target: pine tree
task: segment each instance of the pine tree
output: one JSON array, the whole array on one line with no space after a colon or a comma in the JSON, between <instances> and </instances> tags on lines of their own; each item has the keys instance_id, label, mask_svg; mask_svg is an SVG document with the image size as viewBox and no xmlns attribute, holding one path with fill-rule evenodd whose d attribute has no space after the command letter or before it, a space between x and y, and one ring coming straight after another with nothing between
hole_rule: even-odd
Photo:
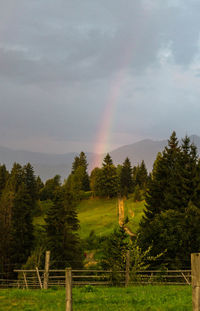
<instances>
[{"instance_id":1,"label":"pine tree","mask_svg":"<svg viewBox=\"0 0 200 311\"><path fill-rule=\"evenodd\" d=\"M102 245L103 247L103 257L101 261L101 265L103 269L110 270L114 272L120 271L124 271L125 270L127 249L128 250L130 246L130 238L125 231L123 227L117 227L119 228L115 229L105 241ZM121 275L117 274L115 275L116 281L120 279Z\"/></svg>"},{"instance_id":2,"label":"pine tree","mask_svg":"<svg viewBox=\"0 0 200 311\"><path fill-rule=\"evenodd\" d=\"M164 210L169 209L168 204L169 204L168 197L169 193L171 193L170 189L175 192L175 184L178 180L177 179L178 170L177 169L178 165L178 161L180 158L180 148L178 145L178 141L176 137L176 133L173 132L168 142L168 146L164 150L161 158L157 162L157 168L154 174L154 178L150 181L149 188L146 195L146 205L145 218L147 222L151 220L155 215L155 214L159 213Z\"/></svg>"},{"instance_id":3,"label":"pine tree","mask_svg":"<svg viewBox=\"0 0 200 311\"><path fill-rule=\"evenodd\" d=\"M148 173L146 167L146 166L143 160L142 160L141 164L134 167L133 168L133 183L134 187L139 186L139 187L141 190L145 190L147 187L148 182L149 180Z\"/></svg>"},{"instance_id":4,"label":"pine tree","mask_svg":"<svg viewBox=\"0 0 200 311\"><path fill-rule=\"evenodd\" d=\"M49 179L46 181L44 186L40 191L40 198L42 201L47 200L53 200L55 193L60 187L61 185L60 179L60 175L55 175L53 178Z\"/></svg>"},{"instance_id":5,"label":"pine tree","mask_svg":"<svg viewBox=\"0 0 200 311\"><path fill-rule=\"evenodd\" d=\"M142 220L140 226L140 244L145 250L151 243L152 247L152 254L155 255L162 252L166 247L167 251L162 261L169 265L173 261L173 268L184 268L185 260L189 260L191 250L196 251L200 245L200 239L198 238L200 231L197 226L192 226L192 217L195 224L197 218L200 222L200 179L199 168L197 160L197 152L195 146L191 145L188 136L183 140L181 146L178 145L178 141L173 131L167 146L159 157L157 157L156 164L153 171L152 177L146 197L146 205L145 216ZM196 244L191 245L190 240L194 234Z\"/></svg>"},{"instance_id":6,"label":"pine tree","mask_svg":"<svg viewBox=\"0 0 200 311\"><path fill-rule=\"evenodd\" d=\"M76 210L74 205L73 196L65 191L63 187L57 191L53 201L53 206L49 210L46 219L45 218L46 224L47 244L48 248L51 252L51 256L54 263L54 267L64 268L69 265L73 268L78 268L82 267L82 260L83 260L79 237L77 231L79 227L79 223Z\"/></svg>"},{"instance_id":7,"label":"pine tree","mask_svg":"<svg viewBox=\"0 0 200 311\"><path fill-rule=\"evenodd\" d=\"M107 166L111 165L109 166L113 165L113 162L111 157L108 152L103 160L103 164L102 162L103 167Z\"/></svg>"},{"instance_id":8,"label":"pine tree","mask_svg":"<svg viewBox=\"0 0 200 311\"><path fill-rule=\"evenodd\" d=\"M5 165L0 165L0 197L2 193L2 192L4 189L9 176L9 172L7 170Z\"/></svg>"},{"instance_id":9,"label":"pine tree","mask_svg":"<svg viewBox=\"0 0 200 311\"><path fill-rule=\"evenodd\" d=\"M14 266L12 264L10 256L11 248L11 228L12 214L14 197L14 193L8 189L4 187L0 200L0 253L0 272L7 273L8 273L7 277L9 278L9 273L13 271Z\"/></svg>"},{"instance_id":10,"label":"pine tree","mask_svg":"<svg viewBox=\"0 0 200 311\"><path fill-rule=\"evenodd\" d=\"M14 163L12 168L8 182L9 189L15 192L17 192L22 183L24 182L24 178L23 169L21 165L17 163Z\"/></svg>"},{"instance_id":11,"label":"pine tree","mask_svg":"<svg viewBox=\"0 0 200 311\"><path fill-rule=\"evenodd\" d=\"M14 198L12 210L11 229L11 252L10 256L12 263L15 263L19 267L26 262L27 259L31 252L33 244L34 239L33 232L33 226L32 221L33 223L32 210L32 200L30 196L24 183L22 183L18 189L16 193Z\"/></svg>"},{"instance_id":12,"label":"pine tree","mask_svg":"<svg viewBox=\"0 0 200 311\"><path fill-rule=\"evenodd\" d=\"M72 169L71 173L72 175L76 174L76 176L75 180L81 181L81 186L79 185L75 186L81 189L79 190L82 191L89 191L90 187L89 186L89 176L87 172L87 169L88 165L86 156L84 152L81 152L79 156L77 156L74 158L74 162L72 164ZM80 173L80 176L77 176L78 173Z\"/></svg>"},{"instance_id":13,"label":"pine tree","mask_svg":"<svg viewBox=\"0 0 200 311\"><path fill-rule=\"evenodd\" d=\"M111 158L109 154L107 154L103 161L103 166L99 174L97 182L98 182L98 191L100 196L105 197L111 198L117 196L117 195L119 192L119 179L117 174L117 170L115 166L114 166Z\"/></svg>"},{"instance_id":14,"label":"pine tree","mask_svg":"<svg viewBox=\"0 0 200 311\"><path fill-rule=\"evenodd\" d=\"M30 163L27 163L23 168L24 179L24 183L29 194L31 196L32 202L35 202L38 196L37 189L36 178L34 172L34 170Z\"/></svg>"},{"instance_id":15,"label":"pine tree","mask_svg":"<svg viewBox=\"0 0 200 311\"><path fill-rule=\"evenodd\" d=\"M90 188L93 194L93 196L98 196L99 194L99 185L98 181L100 177L101 173L101 169L97 167L96 167L91 171L90 178Z\"/></svg>"},{"instance_id":16,"label":"pine tree","mask_svg":"<svg viewBox=\"0 0 200 311\"><path fill-rule=\"evenodd\" d=\"M129 193L133 192L133 187L132 172L131 163L128 157L127 157L124 162L120 173L120 192L121 196L126 196L127 198Z\"/></svg>"}]
</instances>

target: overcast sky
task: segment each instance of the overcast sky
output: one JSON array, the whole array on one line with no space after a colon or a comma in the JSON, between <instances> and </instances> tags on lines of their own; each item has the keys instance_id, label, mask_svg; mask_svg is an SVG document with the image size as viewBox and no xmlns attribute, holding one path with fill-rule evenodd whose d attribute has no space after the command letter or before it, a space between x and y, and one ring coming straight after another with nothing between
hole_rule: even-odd
<instances>
[{"instance_id":1,"label":"overcast sky","mask_svg":"<svg viewBox=\"0 0 200 311\"><path fill-rule=\"evenodd\" d=\"M168 138L174 129L181 138L187 133L200 135L200 0L194 0L85 0L0 0L0 144L11 148L45 152L60 153L72 151L96 151L95 143L106 147L109 151L121 145L132 143L145 138L159 139ZM99 132L104 130L104 136Z\"/></svg>"}]
</instances>

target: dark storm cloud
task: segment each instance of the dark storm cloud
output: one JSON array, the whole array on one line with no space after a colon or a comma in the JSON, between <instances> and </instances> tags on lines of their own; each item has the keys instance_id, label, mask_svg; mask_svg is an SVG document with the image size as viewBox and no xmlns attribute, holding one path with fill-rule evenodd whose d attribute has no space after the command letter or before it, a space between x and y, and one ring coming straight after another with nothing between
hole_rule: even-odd
<instances>
[{"instance_id":1,"label":"dark storm cloud","mask_svg":"<svg viewBox=\"0 0 200 311\"><path fill-rule=\"evenodd\" d=\"M29 1L21 0L17 3L10 0L0 0L0 18L2 22L0 26L0 85L1 99L0 132L6 134L8 144L15 133L17 139L42 136L52 138L52 141L58 140L75 141L93 141L118 73L123 70L123 85L120 89L117 107L115 112L113 128L115 132L123 132L130 136L131 132L137 133L150 134L155 137L159 131L168 134L168 126L182 129L182 125L175 121L181 114L185 123L188 115L188 103L194 107L193 112L197 113L196 101L199 96L197 82L200 67L198 59L199 55L200 8L198 1L165 1L149 0L133 1L109 0L95 1L33 0ZM175 106L180 108L175 109L175 117L171 119L168 110ZM188 86L188 82L196 76L193 87ZM184 84L180 78L174 79L177 73L184 78ZM189 123L192 122L193 113L190 109ZM5 142L5 135L1 134L0 141ZM181 99L182 111L177 103ZM188 90L187 94L182 91L183 87ZM160 121L155 117L160 113ZM145 116L144 111L148 112L148 117ZM159 130L163 124L164 129ZM193 99L189 94L193 93ZM194 130L199 128L193 126Z\"/></svg>"}]
</instances>

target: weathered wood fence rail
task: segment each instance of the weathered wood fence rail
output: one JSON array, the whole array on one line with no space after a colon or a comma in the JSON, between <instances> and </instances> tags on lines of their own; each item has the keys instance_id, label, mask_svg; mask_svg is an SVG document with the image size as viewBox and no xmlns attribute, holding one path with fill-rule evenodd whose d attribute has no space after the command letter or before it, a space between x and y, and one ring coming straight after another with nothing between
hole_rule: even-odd
<instances>
[{"instance_id":1,"label":"weathered wood fence rail","mask_svg":"<svg viewBox=\"0 0 200 311\"><path fill-rule=\"evenodd\" d=\"M100 270L72 270L72 286L92 285L96 286L100 285L111 286L117 284L123 286L123 285L140 284L156 284L171 285L191 285L191 270L169 270L165 271L157 270L143 271L139 271L136 273L129 273L128 278L127 277L127 271L116 271L116 272ZM15 280L7 280L3 278L0 278L0 287L6 288L7 287L30 288L45 288L44 285L47 287L58 286L58 287L65 286L65 270L48 270L48 280L45 281L45 270L38 270L37 268L32 270L13 270L18 275ZM45 282L49 283L45 285Z\"/></svg>"}]
</instances>

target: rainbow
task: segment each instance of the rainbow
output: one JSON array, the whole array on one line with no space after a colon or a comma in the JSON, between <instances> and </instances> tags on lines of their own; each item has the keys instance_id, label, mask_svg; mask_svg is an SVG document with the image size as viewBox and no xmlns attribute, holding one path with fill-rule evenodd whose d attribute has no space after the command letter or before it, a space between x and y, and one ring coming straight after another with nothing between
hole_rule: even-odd
<instances>
[{"instance_id":1,"label":"rainbow","mask_svg":"<svg viewBox=\"0 0 200 311\"><path fill-rule=\"evenodd\" d=\"M137 39L134 43L133 40L129 40L126 45L120 45L125 46L121 60L120 69L113 80L111 86L108 97L106 101L105 107L99 128L97 132L96 141L93 151L95 155L92 164L92 168L96 167L100 167L103 157L110 149L110 145L109 140L111 135L112 127L114 119L115 111L117 107L118 99L120 95L122 87L126 77L126 73L127 73L132 60L137 53L139 48L142 43L144 44L145 40L144 33L148 31L149 24L151 21L152 13L151 15L151 10L146 9L143 11L144 15L143 18L139 22L137 26L138 32Z\"/></svg>"},{"instance_id":2,"label":"rainbow","mask_svg":"<svg viewBox=\"0 0 200 311\"><path fill-rule=\"evenodd\" d=\"M104 111L103 116L98 132L96 141L98 142L95 145L94 150L95 158L94 156L92 167L98 167L101 165L103 154L105 154L110 148L109 140L111 131L112 129L113 115L114 115L117 103L120 93L120 88L123 82L124 78L124 70L120 70L120 71L117 76L115 82L111 88L107 103Z\"/></svg>"}]
</instances>

